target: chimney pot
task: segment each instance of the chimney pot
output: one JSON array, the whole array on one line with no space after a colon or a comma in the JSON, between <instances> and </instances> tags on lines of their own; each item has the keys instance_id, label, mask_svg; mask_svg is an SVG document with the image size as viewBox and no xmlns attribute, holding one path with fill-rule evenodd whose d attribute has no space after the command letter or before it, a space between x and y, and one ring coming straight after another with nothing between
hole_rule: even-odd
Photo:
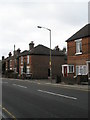
<instances>
[{"instance_id":1,"label":"chimney pot","mask_svg":"<svg viewBox=\"0 0 90 120\"><path fill-rule=\"evenodd\" d=\"M11 51L10 53L9 51L9 57L13 56L12 55Z\"/></svg>"},{"instance_id":2,"label":"chimney pot","mask_svg":"<svg viewBox=\"0 0 90 120\"><path fill-rule=\"evenodd\" d=\"M4 56L2 56L2 60L4 60Z\"/></svg>"},{"instance_id":3,"label":"chimney pot","mask_svg":"<svg viewBox=\"0 0 90 120\"><path fill-rule=\"evenodd\" d=\"M29 45L29 50L33 49L34 48L34 44L32 40L31 43Z\"/></svg>"}]
</instances>

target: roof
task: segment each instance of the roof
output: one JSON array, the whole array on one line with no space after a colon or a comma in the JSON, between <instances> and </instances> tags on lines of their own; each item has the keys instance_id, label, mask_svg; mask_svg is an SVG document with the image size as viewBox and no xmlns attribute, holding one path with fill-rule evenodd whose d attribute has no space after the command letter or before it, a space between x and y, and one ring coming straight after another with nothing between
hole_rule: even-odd
<instances>
[{"instance_id":1,"label":"roof","mask_svg":"<svg viewBox=\"0 0 90 120\"><path fill-rule=\"evenodd\" d=\"M28 54L33 55L50 55L50 49L47 47L43 45L39 45L35 47L30 51L30 53ZM65 54L61 51L51 50L52 55L55 56L61 56Z\"/></svg>"},{"instance_id":2,"label":"roof","mask_svg":"<svg viewBox=\"0 0 90 120\"><path fill-rule=\"evenodd\" d=\"M73 35L68 39L65 41L67 42L71 41L82 38L89 37L90 37L90 23L86 25Z\"/></svg>"},{"instance_id":3,"label":"roof","mask_svg":"<svg viewBox=\"0 0 90 120\"><path fill-rule=\"evenodd\" d=\"M29 50L25 50L18 55L20 56L24 56L28 54L29 54Z\"/></svg>"},{"instance_id":4,"label":"roof","mask_svg":"<svg viewBox=\"0 0 90 120\"><path fill-rule=\"evenodd\" d=\"M33 55L45 55L49 56L50 54L50 49L47 47L43 45L39 45L33 48L31 49L33 50L25 50L19 54L19 58L20 56ZM62 51L52 50L51 51L52 56L64 56L65 55ZM9 57L8 57L5 59L3 60L8 60L13 59L18 57L16 55L15 57L13 56Z\"/></svg>"}]
</instances>

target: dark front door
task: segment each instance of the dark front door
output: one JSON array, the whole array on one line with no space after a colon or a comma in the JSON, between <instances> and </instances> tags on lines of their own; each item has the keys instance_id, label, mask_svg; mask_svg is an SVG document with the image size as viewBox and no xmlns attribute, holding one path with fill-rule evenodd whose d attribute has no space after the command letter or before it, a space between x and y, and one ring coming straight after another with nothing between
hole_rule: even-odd
<instances>
[{"instance_id":1,"label":"dark front door","mask_svg":"<svg viewBox=\"0 0 90 120\"><path fill-rule=\"evenodd\" d=\"M17 59L17 71L19 75L19 56Z\"/></svg>"},{"instance_id":2,"label":"dark front door","mask_svg":"<svg viewBox=\"0 0 90 120\"><path fill-rule=\"evenodd\" d=\"M90 79L90 63L88 63L88 75Z\"/></svg>"},{"instance_id":3,"label":"dark front door","mask_svg":"<svg viewBox=\"0 0 90 120\"><path fill-rule=\"evenodd\" d=\"M67 77L67 66L64 66L64 77Z\"/></svg>"},{"instance_id":4,"label":"dark front door","mask_svg":"<svg viewBox=\"0 0 90 120\"><path fill-rule=\"evenodd\" d=\"M50 69L48 69L48 77L50 77Z\"/></svg>"}]
</instances>

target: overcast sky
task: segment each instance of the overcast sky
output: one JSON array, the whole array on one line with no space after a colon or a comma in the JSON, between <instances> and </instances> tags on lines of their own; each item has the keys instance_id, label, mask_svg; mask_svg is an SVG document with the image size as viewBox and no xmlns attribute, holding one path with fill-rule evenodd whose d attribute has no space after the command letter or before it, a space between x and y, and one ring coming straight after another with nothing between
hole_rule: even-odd
<instances>
[{"instance_id":1,"label":"overcast sky","mask_svg":"<svg viewBox=\"0 0 90 120\"><path fill-rule=\"evenodd\" d=\"M32 41L34 41L35 45L42 44L48 47L50 46L49 31L44 29L38 29L37 27L38 25L41 26L51 29L52 33L52 49L57 45L59 45L60 49L64 49L62 48L67 46L65 41L81 28L88 23L88 0L0 0L0 60L2 55L3 55L6 57L7 57L9 52L13 52L14 48L14 44L16 45L16 49L20 48L22 50L21 51L30 49L29 48L29 43Z\"/></svg>"}]
</instances>

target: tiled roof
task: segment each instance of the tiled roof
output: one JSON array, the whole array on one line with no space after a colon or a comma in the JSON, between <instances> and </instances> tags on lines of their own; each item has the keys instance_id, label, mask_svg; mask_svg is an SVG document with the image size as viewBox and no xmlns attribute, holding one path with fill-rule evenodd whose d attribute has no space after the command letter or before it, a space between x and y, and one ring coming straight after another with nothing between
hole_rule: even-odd
<instances>
[{"instance_id":1,"label":"tiled roof","mask_svg":"<svg viewBox=\"0 0 90 120\"><path fill-rule=\"evenodd\" d=\"M31 50L25 50L19 54L19 58L20 56L33 55L45 55L49 56L50 54L50 49L47 47L43 45L39 45L35 47ZM51 51L52 56L64 56L65 55L62 51L52 50ZM15 56L10 56L12 57L8 57L4 60L8 60L12 59L17 58L17 56L13 57Z\"/></svg>"},{"instance_id":2,"label":"tiled roof","mask_svg":"<svg viewBox=\"0 0 90 120\"><path fill-rule=\"evenodd\" d=\"M28 50L25 50L18 55L20 56L24 56L30 53L29 52Z\"/></svg>"},{"instance_id":3,"label":"tiled roof","mask_svg":"<svg viewBox=\"0 0 90 120\"><path fill-rule=\"evenodd\" d=\"M73 35L68 39L65 41L67 42L71 41L82 38L86 37L90 37L90 24L88 24L86 25Z\"/></svg>"},{"instance_id":4,"label":"tiled roof","mask_svg":"<svg viewBox=\"0 0 90 120\"><path fill-rule=\"evenodd\" d=\"M41 45L39 45L35 47L30 51L30 53L28 54L33 55L50 55L50 49L48 47ZM65 54L61 51L51 50L52 55L55 56L61 56Z\"/></svg>"}]
</instances>

